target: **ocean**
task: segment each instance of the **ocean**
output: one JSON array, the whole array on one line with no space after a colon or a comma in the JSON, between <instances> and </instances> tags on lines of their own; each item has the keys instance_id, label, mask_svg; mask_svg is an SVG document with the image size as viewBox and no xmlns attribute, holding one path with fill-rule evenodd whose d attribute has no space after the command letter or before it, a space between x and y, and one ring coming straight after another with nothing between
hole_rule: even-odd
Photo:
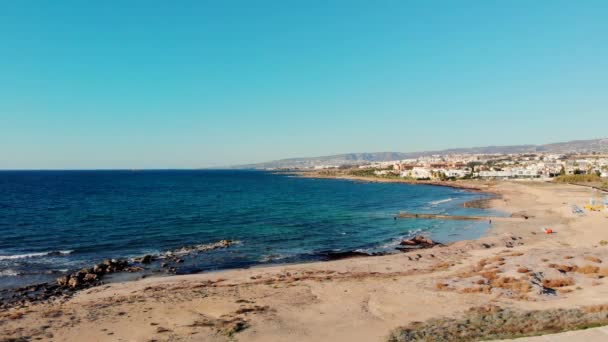
<instances>
[{"instance_id":1,"label":"ocean","mask_svg":"<svg viewBox=\"0 0 608 342\"><path fill-rule=\"evenodd\" d=\"M468 215L493 215L489 210L461 207L464 202L486 196L448 187L386 183L366 183L344 180L299 178L284 174L259 171L224 170L144 171L0 171L0 290L53 280L67 272L92 265L106 258L131 258L147 254L156 255L182 247L212 243L226 238L235 242L232 246L189 255L185 262L175 265L178 274L271 264L326 260L328 252L351 251L372 252L393 252L402 238L423 234L443 243L478 237L487 229L487 222L430 220L394 219L394 215L400 211Z\"/></svg>"}]
</instances>

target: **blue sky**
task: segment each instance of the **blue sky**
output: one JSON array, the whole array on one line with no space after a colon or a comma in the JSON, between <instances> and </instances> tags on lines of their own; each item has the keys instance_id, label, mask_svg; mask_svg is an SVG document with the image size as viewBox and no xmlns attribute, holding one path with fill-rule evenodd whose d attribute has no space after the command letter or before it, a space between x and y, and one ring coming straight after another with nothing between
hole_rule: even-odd
<instances>
[{"instance_id":1,"label":"blue sky","mask_svg":"<svg viewBox=\"0 0 608 342\"><path fill-rule=\"evenodd\" d=\"M183 168L228 165L291 157L323 155L348 152L405 151L506 144L543 143L608 136L608 1L190 1L3 1L0 6L0 168Z\"/></svg>"}]
</instances>

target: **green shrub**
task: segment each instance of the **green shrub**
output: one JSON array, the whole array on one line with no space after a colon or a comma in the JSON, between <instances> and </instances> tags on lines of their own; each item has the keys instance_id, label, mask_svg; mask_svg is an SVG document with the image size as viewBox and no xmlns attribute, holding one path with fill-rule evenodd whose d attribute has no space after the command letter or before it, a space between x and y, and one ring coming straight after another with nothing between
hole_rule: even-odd
<instances>
[{"instance_id":1,"label":"green shrub","mask_svg":"<svg viewBox=\"0 0 608 342\"><path fill-rule=\"evenodd\" d=\"M556 182L569 183L573 183L596 182L600 182L601 178L596 174L574 174L572 175L565 175L559 176L554 179Z\"/></svg>"}]
</instances>

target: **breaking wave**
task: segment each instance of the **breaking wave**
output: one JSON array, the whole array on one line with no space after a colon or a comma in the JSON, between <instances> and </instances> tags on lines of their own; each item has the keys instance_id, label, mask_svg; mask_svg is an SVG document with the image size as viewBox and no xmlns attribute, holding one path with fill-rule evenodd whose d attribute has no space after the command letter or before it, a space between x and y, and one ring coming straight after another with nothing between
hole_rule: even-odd
<instances>
[{"instance_id":1,"label":"breaking wave","mask_svg":"<svg viewBox=\"0 0 608 342\"><path fill-rule=\"evenodd\" d=\"M446 199L445 199L434 201L429 202L429 204L433 205L437 205L443 203L449 202L453 200L453 198L448 198Z\"/></svg>"},{"instance_id":2,"label":"breaking wave","mask_svg":"<svg viewBox=\"0 0 608 342\"><path fill-rule=\"evenodd\" d=\"M17 271L9 269L5 269L7 270L0 270L0 277L5 276L17 276L20 274Z\"/></svg>"},{"instance_id":3,"label":"breaking wave","mask_svg":"<svg viewBox=\"0 0 608 342\"><path fill-rule=\"evenodd\" d=\"M18 259L33 258L49 256L62 256L71 254L74 250L65 250L63 251L52 251L48 252L30 253L23 254L7 255L0 255L0 260L11 260Z\"/></svg>"}]
</instances>

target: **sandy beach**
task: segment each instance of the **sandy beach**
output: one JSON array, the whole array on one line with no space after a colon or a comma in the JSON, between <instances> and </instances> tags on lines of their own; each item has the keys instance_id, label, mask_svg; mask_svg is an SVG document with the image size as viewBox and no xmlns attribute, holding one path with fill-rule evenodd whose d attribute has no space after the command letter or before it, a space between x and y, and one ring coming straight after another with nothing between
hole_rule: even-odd
<instances>
[{"instance_id":1,"label":"sandy beach","mask_svg":"<svg viewBox=\"0 0 608 342\"><path fill-rule=\"evenodd\" d=\"M71 298L13 308L0 312L0 340L92 341L372 341L399 340L399 327L443 317L464 317L473 310L485 308L526 312L532 310L581 309L590 312L605 312L608 301L608 238L608 212L587 212L583 215L572 214L571 205L583 206L591 198L605 195L593 189L573 185L538 182L503 182L485 183L470 181L459 185L500 195L490 201L490 207L513 215L509 218L492 222L490 231L480 239L393 255L344 259L336 261L254 268L108 284L81 291ZM552 228L554 234L544 234L542 228Z\"/></svg>"}]
</instances>

